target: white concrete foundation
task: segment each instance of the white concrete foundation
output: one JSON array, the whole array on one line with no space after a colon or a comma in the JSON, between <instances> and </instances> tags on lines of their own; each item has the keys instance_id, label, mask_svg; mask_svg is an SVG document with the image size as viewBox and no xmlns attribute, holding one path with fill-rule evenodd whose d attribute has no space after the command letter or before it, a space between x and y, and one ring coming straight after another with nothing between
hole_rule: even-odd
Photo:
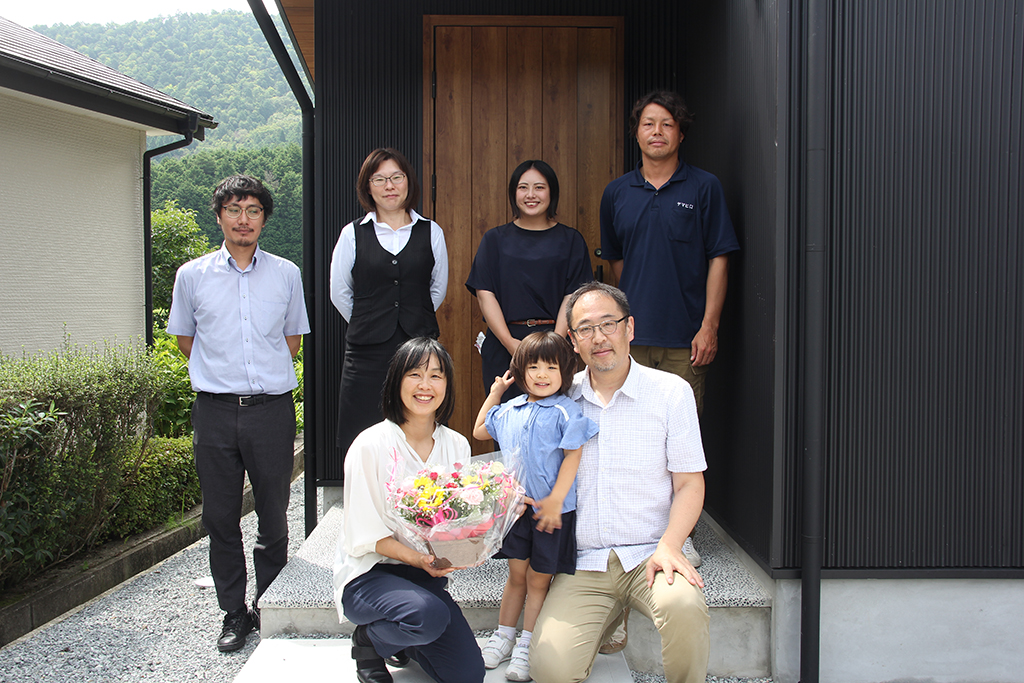
<instances>
[{"instance_id":1,"label":"white concrete foundation","mask_svg":"<svg viewBox=\"0 0 1024 683\"><path fill-rule=\"evenodd\" d=\"M875 580L838 579L821 582L820 682L825 683L877 683L895 681L902 683L1024 683L1024 581L993 579L897 579ZM800 582L795 580L778 581L773 608L773 677L776 683L795 683L799 680L800 654Z\"/></svg>"}]
</instances>

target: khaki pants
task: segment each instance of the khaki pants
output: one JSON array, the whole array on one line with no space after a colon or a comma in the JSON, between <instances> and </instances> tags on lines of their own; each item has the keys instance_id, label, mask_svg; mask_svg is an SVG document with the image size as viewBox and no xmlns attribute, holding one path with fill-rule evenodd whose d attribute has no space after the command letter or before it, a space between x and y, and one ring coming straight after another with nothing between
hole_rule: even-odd
<instances>
[{"instance_id":1,"label":"khaki pants","mask_svg":"<svg viewBox=\"0 0 1024 683\"><path fill-rule=\"evenodd\" d=\"M667 683L704 683L706 676L709 647L709 614L702 591L677 574L672 585L668 584L662 571L657 573L653 588L646 587L646 562L625 573L613 550L605 572L577 571L575 575L556 574L537 622L530 648L531 675L537 683L574 683L588 679L601 643L609 636L620 619L623 608L627 606L650 617L662 637L662 656Z\"/></svg>"},{"instance_id":2,"label":"khaki pants","mask_svg":"<svg viewBox=\"0 0 1024 683\"><path fill-rule=\"evenodd\" d=\"M693 390L698 416L702 416L705 385L705 377L710 365L696 366L691 366L690 360L691 348L672 348L638 345L630 344L630 355L638 362L647 367L657 369L675 374L688 382Z\"/></svg>"}]
</instances>

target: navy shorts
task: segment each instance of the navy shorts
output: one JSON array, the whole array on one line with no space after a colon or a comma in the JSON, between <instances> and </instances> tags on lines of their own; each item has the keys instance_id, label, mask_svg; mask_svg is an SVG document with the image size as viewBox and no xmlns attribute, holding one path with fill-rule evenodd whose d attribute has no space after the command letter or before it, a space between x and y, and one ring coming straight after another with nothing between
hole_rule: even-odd
<instances>
[{"instance_id":1,"label":"navy shorts","mask_svg":"<svg viewBox=\"0 0 1024 683\"><path fill-rule=\"evenodd\" d=\"M501 549L494 557L499 558L529 560L531 568L537 573L552 574L559 573L574 574L576 562L575 511L562 513L562 527L550 533L538 531L536 527L537 521L532 518L533 512L529 506L526 512L520 517L504 540Z\"/></svg>"}]
</instances>

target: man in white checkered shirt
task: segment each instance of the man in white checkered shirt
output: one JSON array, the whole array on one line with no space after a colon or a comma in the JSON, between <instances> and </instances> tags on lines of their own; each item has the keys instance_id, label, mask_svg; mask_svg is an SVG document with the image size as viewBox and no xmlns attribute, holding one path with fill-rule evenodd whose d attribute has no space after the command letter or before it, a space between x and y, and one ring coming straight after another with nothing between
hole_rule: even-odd
<instances>
[{"instance_id":1,"label":"man in white checkered shirt","mask_svg":"<svg viewBox=\"0 0 1024 683\"><path fill-rule=\"evenodd\" d=\"M600 432L585 445L577 477L577 563L575 575L556 574L538 620L531 646L531 674L538 683L571 683L587 679L599 648L621 619L623 607L633 608L650 617L661 634L664 669L668 683L704 683L709 650L709 615L702 591L703 581L681 550L703 507L705 463L694 396L688 384L676 375L644 367L628 356L634 327L625 295L619 289L594 281L583 286L568 298L567 314L574 347L587 367L576 375L571 394L587 417L599 424Z\"/></svg>"}]
</instances>

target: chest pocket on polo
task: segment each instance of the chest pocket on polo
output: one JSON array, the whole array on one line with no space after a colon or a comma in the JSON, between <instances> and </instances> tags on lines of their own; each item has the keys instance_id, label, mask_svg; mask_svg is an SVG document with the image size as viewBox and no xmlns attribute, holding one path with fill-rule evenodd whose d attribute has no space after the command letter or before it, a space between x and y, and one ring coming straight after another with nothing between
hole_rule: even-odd
<instances>
[{"instance_id":1,"label":"chest pocket on polo","mask_svg":"<svg viewBox=\"0 0 1024 683\"><path fill-rule=\"evenodd\" d=\"M691 204L684 202L678 202L668 210L669 220L669 236L673 241L686 242L693 242L699 239L700 224L696 204Z\"/></svg>"}]
</instances>

